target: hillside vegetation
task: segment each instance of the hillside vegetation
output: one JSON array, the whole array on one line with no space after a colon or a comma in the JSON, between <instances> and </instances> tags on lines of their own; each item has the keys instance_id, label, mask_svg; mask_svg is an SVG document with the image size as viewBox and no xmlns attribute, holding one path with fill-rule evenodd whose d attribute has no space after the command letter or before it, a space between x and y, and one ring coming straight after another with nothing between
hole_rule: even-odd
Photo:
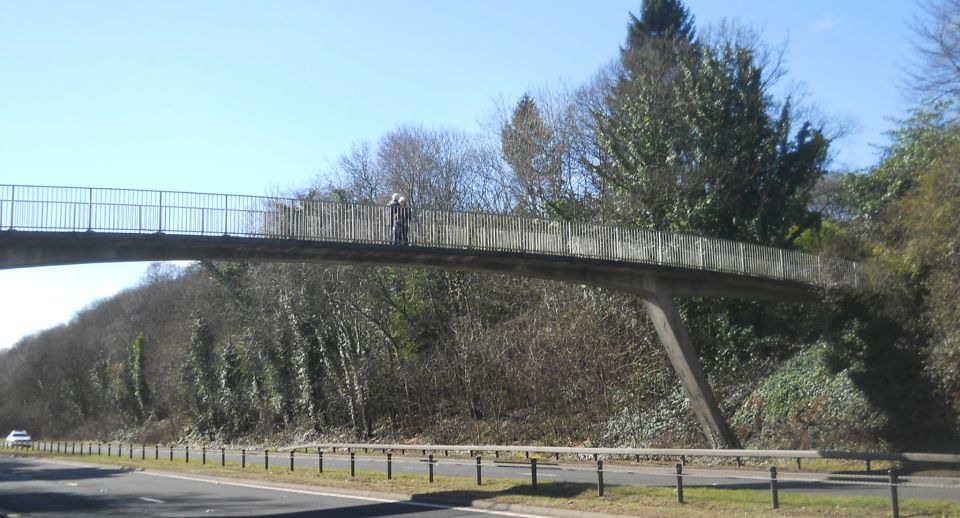
<instances>
[{"instance_id":1,"label":"hillside vegetation","mask_svg":"<svg viewBox=\"0 0 960 518\"><path fill-rule=\"evenodd\" d=\"M718 299L681 300L681 311L728 420L745 448L957 449L960 417L960 136L948 83L921 86L916 103L937 97L893 131L893 142L875 168L854 172L827 170L833 137L828 124L803 117L803 106L773 94L780 63L754 34L731 26L698 35L693 17L679 0L645 0L638 17L631 17L617 63L601 70L590 84L569 90L532 93L499 110L494 131L484 135L403 125L374 142L359 143L310 188L291 194L309 200L384 203L391 192L403 192L419 207L508 213L537 218L601 223L689 233L845 257L862 262L864 282L854 291L824 293L824 303L805 305ZM636 296L580 285L453 271L303 264L200 263L184 268L155 264L139 286L93 304L67 324L26 338L0 358L0 429L24 428L41 437L118 437L147 442L185 439L236 442L321 437L333 439L625 446L706 446L642 303Z\"/></svg>"}]
</instances>

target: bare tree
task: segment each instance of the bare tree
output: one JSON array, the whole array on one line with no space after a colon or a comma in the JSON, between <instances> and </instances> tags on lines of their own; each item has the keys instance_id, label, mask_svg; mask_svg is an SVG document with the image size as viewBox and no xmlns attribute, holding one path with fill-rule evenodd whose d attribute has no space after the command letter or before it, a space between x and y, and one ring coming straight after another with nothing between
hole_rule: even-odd
<instances>
[{"instance_id":1,"label":"bare tree","mask_svg":"<svg viewBox=\"0 0 960 518\"><path fill-rule=\"evenodd\" d=\"M912 90L920 95L924 101L954 101L960 94L960 0L925 0L920 4L927 19L914 21L912 28L917 40L915 44L916 51L921 59L908 73Z\"/></svg>"}]
</instances>

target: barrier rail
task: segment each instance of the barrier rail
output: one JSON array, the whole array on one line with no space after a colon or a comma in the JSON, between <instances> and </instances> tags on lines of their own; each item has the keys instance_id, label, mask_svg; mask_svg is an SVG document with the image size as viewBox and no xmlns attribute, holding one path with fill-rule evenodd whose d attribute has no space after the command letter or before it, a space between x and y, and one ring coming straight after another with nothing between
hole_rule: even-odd
<instances>
[{"instance_id":1,"label":"barrier rail","mask_svg":"<svg viewBox=\"0 0 960 518\"><path fill-rule=\"evenodd\" d=\"M183 192L50 186L0 185L0 230L122 233L252 237L395 245L399 237L391 229L391 209L381 205L335 203L304 199ZM408 229L409 246L508 252L596 259L669 266L784 280L822 286L857 284L857 263L748 243L650 230L554 220L545 220L498 214L416 209Z\"/></svg>"},{"instance_id":2,"label":"barrier rail","mask_svg":"<svg viewBox=\"0 0 960 518\"><path fill-rule=\"evenodd\" d=\"M517 472L527 471L529 491L538 492L540 475L562 472L566 481L596 480L597 496L603 497L606 485L642 485L669 486L675 482L676 503L685 503L684 487L715 487L728 484L736 488L770 489L770 508L779 509L781 485L788 489L856 486L857 491L881 495L888 490L892 515L898 517L900 508L899 489L930 490L933 498L957 500L960 480L917 476L902 476L898 468L862 473L805 473L778 471L776 466L769 466L768 470L726 471L690 468L685 461L688 457L727 457L731 456L777 458L800 456L804 458L859 459L960 463L960 454L904 453L822 452L806 450L713 450L691 449L569 448L525 446L480 446L357 444L329 443L286 449L251 449L229 450L223 447L155 445L104 442L44 441L35 441L28 449L39 453L56 455L112 457L129 460L210 464L212 470L229 466L256 470L261 464L263 470L277 472L311 469L318 476L324 476L324 459L328 470L335 463L334 477L357 477L358 464L366 466L364 476L373 477L376 470L384 470L386 480L393 480L395 468L401 473L426 475L428 484L433 484L438 476L459 478L462 484L471 484L474 469L478 487L491 478L517 478ZM603 461L642 454L653 456L680 456L684 461L671 466L656 465L641 467L631 462L607 463ZM485 461L480 453L488 451L526 453L528 458L521 461ZM558 463L540 462L529 453L556 453ZM559 464L560 453L577 455L581 462ZM469 452L466 460L448 459L450 452ZM397 459L393 454L398 451L402 454L412 451L420 455ZM582 462L583 455L594 455L593 462ZM361 458L356 450L363 449L365 455ZM277 461L270 463L271 453ZM444 459L437 458L442 450Z\"/></svg>"}]
</instances>

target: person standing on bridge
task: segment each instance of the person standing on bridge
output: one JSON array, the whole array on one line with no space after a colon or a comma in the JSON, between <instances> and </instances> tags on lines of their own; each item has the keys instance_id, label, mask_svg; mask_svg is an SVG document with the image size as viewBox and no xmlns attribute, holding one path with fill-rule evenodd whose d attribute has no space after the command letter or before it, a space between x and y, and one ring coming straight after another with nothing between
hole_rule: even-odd
<instances>
[{"instance_id":1,"label":"person standing on bridge","mask_svg":"<svg viewBox=\"0 0 960 518\"><path fill-rule=\"evenodd\" d=\"M409 230L409 224L413 215L411 207L408 206L406 197L401 196L398 200L398 205L396 209L395 228L395 243L404 245L408 244Z\"/></svg>"},{"instance_id":2,"label":"person standing on bridge","mask_svg":"<svg viewBox=\"0 0 960 518\"><path fill-rule=\"evenodd\" d=\"M389 210L392 240L393 244L400 244L400 234L399 219L400 205L399 201L400 197L400 193L393 193L391 199L387 204Z\"/></svg>"}]
</instances>

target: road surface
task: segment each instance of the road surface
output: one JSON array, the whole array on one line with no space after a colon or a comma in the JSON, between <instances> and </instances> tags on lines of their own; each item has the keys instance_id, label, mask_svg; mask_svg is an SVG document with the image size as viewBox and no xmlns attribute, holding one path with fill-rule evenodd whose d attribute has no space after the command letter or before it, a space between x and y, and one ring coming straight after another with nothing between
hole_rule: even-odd
<instances>
[{"instance_id":1,"label":"road surface","mask_svg":"<svg viewBox=\"0 0 960 518\"><path fill-rule=\"evenodd\" d=\"M259 483L236 481L210 481L187 476L81 465L83 463L19 457L0 453L0 516L15 516L19 515L43 517L70 516L154 516L173 517L220 516L331 517L360 518L402 516L409 518L444 518L463 517L478 518L486 516L537 517L531 514L501 512L365 497L346 496L317 491L270 487Z\"/></svg>"}]
</instances>

